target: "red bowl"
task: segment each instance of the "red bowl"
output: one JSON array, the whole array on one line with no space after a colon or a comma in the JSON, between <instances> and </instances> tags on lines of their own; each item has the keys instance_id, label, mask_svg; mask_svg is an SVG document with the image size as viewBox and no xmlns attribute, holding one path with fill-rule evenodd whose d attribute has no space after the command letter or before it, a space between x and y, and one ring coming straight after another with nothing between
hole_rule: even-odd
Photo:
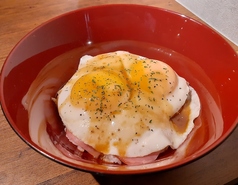
<instances>
[{"instance_id":1,"label":"red bowl","mask_svg":"<svg viewBox=\"0 0 238 185\"><path fill-rule=\"evenodd\" d=\"M136 5L105 5L77 10L57 17L41 25L29 33L16 45L7 58L2 68L0 85L1 105L6 118L13 129L24 141L37 151L53 160L70 167L86 171L111 174L134 174L165 170L185 164L206 154L217 146L228 137L237 124L238 112L238 90L237 86L238 72L238 57L236 53L226 41L214 31L203 24L183 15L166 10L148 6ZM30 136L28 113L22 105L22 99L41 70L47 68L47 64L57 57L66 57L68 62L61 60L60 70L67 75L61 81L61 85L65 82L77 65L80 57L85 54L97 54L116 50L126 50L133 53L167 62L195 88L201 100L201 113L195 124L201 124L186 150L186 155L179 160L171 162L165 162L158 160L151 164L138 166L111 166L99 164L93 164L89 161L77 162L62 157L34 142Z\"/></svg>"}]
</instances>

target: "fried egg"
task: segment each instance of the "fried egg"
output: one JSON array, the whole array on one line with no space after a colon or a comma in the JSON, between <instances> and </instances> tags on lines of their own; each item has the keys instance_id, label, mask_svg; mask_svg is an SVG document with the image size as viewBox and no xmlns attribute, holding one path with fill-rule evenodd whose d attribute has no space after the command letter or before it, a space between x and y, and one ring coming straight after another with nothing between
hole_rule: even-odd
<instances>
[{"instance_id":1,"label":"fried egg","mask_svg":"<svg viewBox=\"0 0 238 185\"><path fill-rule=\"evenodd\" d=\"M80 60L78 69L67 83L57 92L57 105L59 114L66 129L73 136L98 152L105 155L112 155L122 157L141 157L149 155L155 152L164 151L168 146L176 150L185 140L194 127L194 119L199 116L200 108L200 103L199 98L196 92L188 83L185 79L181 77L168 65L162 61L151 59L124 51L117 51L93 56L83 56Z\"/></svg>"}]
</instances>

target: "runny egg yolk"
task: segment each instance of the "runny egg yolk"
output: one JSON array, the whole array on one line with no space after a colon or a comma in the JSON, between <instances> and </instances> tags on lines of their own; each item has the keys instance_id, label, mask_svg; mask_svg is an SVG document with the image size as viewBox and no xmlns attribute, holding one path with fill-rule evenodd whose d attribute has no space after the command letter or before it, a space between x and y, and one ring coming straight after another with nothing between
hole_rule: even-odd
<instances>
[{"instance_id":1,"label":"runny egg yolk","mask_svg":"<svg viewBox=\"0 0 238 185\"><path fill-rule=\"evenodd\" d=\"M122 56L124 62L123 62L130 80L132 82L133 88L134 89L135 87L137 92L139 90L146 91L147 93L154 94L156 97L161 96L165 96L171 92L173 91L177 84L177 76L173 69L165 63L145 58L139 58L135 55L131 55L130 57L126 56Z\"/></svg>"},{"instance_id":2,"label":"runny egg yolk","mask_svg":"<svg viewBox=\"0 0 238 185\"><path fill-rule=\"evenodd\" d=\"M111 70L96 69L98 70L93 71L90 73L84 75L75 82L72 88L70 96L71 102L74 106L83 108L87 111L98 111L102 112L106 110L107 111L112 111L122 103L128 100L129 96L129 89L126 82L124 78L119 75Z\"/></svg>"},{"instance_id":3,"label":"runny egg yolk","mask_svg":"<svg viewBox=\"0 0 238 185\"><path fill-rule=\"evenodd\" d=\"M148 92L149 91L150 91L148 80L148 76L145 74L145 70L143 69L145 69L143 65L143 61L137 61L137 62L132 64L131 67L130 71L128 72L131 79L132 85L137 88L135 89L140 89Z\"/></svg>"}]
</instances>

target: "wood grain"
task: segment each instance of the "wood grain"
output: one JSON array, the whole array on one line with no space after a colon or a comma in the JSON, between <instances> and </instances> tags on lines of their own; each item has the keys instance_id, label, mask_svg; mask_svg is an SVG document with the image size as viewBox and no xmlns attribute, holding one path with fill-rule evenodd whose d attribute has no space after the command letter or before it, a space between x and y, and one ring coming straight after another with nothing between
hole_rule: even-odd
<instances>
[{"instance_id":1,"label":"wood grain","mask_svg":"<svg viewBox=\"0 0 238 185\"><path fill-rule=\"evenodd\" d=\"M100 184L104 185L111 184L149 184L153 185L158 184L212 184L224 184L238 177L238 150L237 146L238 136L238 129L236 129L224 143L207 155L196 161L184 166L164 172L140 175L132 176L107 176L103 175L86 173L81 171L68 168L48 159L32 149L21 140L8 124L1 110L0 112L0 140L1 144L0 153L0 184L32 185L33 184L43 185L54 184L65 184L96 185ZM199 20L197 17L173 0L116 0L112 1L108 0L51 0L23 0L19 1L13 0L0 0L0 66L1 68L8 54L20 39L37 26L50 19L61 14L80 8L104 4L115 3L134 3L160 7L179 12L196 19ZM230 43L235 50L238 51L238 47Z\"/></svg>"}]
</instances>

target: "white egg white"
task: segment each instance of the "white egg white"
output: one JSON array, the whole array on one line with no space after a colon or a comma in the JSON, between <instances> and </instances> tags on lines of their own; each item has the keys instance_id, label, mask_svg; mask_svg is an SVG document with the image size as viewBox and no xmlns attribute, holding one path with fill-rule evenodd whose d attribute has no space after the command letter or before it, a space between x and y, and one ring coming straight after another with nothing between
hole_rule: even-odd
<instances>
[{"instance_id":1,"label":"white egg white","mask_svg":"<svg viewBox=\"0 0 238 185\"><path fill-rule=\"evenodd\" d=\"M160 61L148 59L147 58L122 51L117 51L93 57L87 56L82 57L77 71L72 77L58 93L57 102L58 110L61 118L66 128L76 137L86 144L92 147L99 152L124 157L139 157L148 155L154 152L161 151L169 146L176 150L185 140L194 127L194 119L199 115L200 109L200 103L199 98L195 90L191 87L185 79L181 77L166 64ZM113 71L117 74L122 73L129 76L126 80L129 84L125 84L122 94L122 99L115 102L109 102L111 108L107 111L89 110L82 106L76 106L72 103L71 98L72 89L75 84L86 75L101 69L105 70L113 64L108 71ZM171 91L163 90L163 87L156 86L157 82L151 87L140 90L141 84L136 86L131 82L138 80L133 74L137 71L145 70L140 68L143 63L134 64L134 60L139 61L144 61L148 64L150 69L145 72L139 72L144 74L158 72L157 75L160 75L160 71L170 80L167 88L171 88ZM183 106L187 99L189 95L191 99L189 106L190 110L187 126L182 132L178 132L170 121L170 117L177 113ZM118 78L113 76L112 79L116 79L111 83L118 83ZM153 76L152 80L158 81L157 76ZM113 60L120 61L114 65ZM167 82L161 82L162 85ZM166 69L166 73L162 71ZM134 73L130 72L134 69ZM134 89L138 86L137 90ZM166 92L165 94L160 92Z\"/></svg>"}]
</instances>

